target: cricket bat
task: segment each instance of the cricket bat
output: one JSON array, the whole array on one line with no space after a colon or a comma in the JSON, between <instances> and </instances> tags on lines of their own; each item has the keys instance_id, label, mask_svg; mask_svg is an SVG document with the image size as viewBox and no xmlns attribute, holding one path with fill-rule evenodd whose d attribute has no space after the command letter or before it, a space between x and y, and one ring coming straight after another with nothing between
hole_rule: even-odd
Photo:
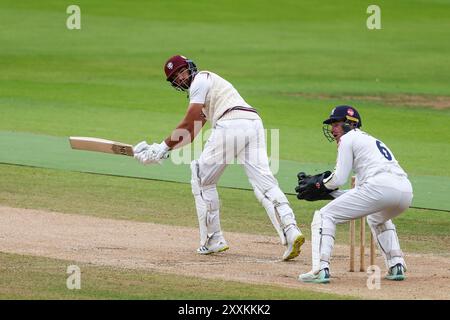
<instances>
[{"instance_id":1,"label":"cricket bat","mask_svg":"<svg viewBox=\"0 0 450 320\"><path fill-rule=\"evenodd\" d=\"M101 152L115 154L129 156L134 156L133 147L132 145L105 139L90 137L69 137L70 144L73 149L84 150L88 151Z\"/></svg>"}]
</instances>

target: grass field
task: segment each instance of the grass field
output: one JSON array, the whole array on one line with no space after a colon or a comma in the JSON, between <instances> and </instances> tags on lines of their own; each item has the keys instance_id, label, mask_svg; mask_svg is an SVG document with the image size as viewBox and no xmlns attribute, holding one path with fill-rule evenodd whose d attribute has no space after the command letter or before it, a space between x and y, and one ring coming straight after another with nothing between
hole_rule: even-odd
<instances>
[{"instance_id":1,"label":"grass field","mask_svg":"<svg viewBox=\"0 0 450 320\"><path fill-rule=\"evenodd\" d=\"M82 271L81 276L81 290L68 290L66 285L67 277L67 268L72 262L60 260L0 253L0 299L49 299L53 300L64 299L131 299L135 300L146 299L155 299L164 300L168 299L185 300L202 299L225 300L229 299L238 300L244 299L257 300L271 299L278 300L309 299L313 300L326 299L355 299L355 297L313 292L313 291L290 289L264 285L250 285L229 281L217 281L140 271L115 268L101 267L76 263Z\"/></svg>"},{"instance_id":2,"label":"grass field","mask_svg":"<svg viewBox=\"0 0 450 320\"><path fill-rule=\"evenodd\" d=\"M111 218L195 227L198 223L190 185L175 183L76 173L70 173L63 171L11 166L0 166L3 187L0 191L0 203L11 207L45 209L53 211L89 215L106 218ZM410 209L395 220L403 248L408 251L444 254L450 253L450 213L444 212ZM224 230L258 234L274 235L274 230L264 210L256 199L252 191L239 190L220 188L222 214L221 223ZM300 202L293 196L288 196L302 230L309 237L309 227L314 210L318 209L326 203L322 201L314 203ZM338 226L337 241L341 243L348 243L348 225Z\"/></svg>"},{"instance_id":3,"label":"grass field","mask_svg":"<svg viewBox=\"0 0 450 320\"><path fill-rule=\"evenodd\" d=\"M366 29L367 1L321 2L320 6L314 1L165 1L78 1L81 11L81 30L67 30L66 25L68 3L61 1L18 1L2 0L0 4L0 131L27 132L61 137L72 135L98 136L123 141L159 141L167 136L183 115L187 104L186 97L170 88L163 75L163 64L169 56L180 53L194 59L200 68L217 72L232 82L246 100L259 110L267 128L280 128L280 159L333 165L335 158L335 147L322 136L321 123L335 104L354 104L362 115L364 129L387 143L409 175L450 177L450 131L447 124L450 119L450 42L450 4L445 1L378 1L382 14L382 30ZM189 184L182 184L100 176L56 170L0 165L0 205L42 209L112 218L191 226L197 223ZM218 292L198 291L205 285L202 280L181 278L174 281L165 276L148 273L135 275L122 270L110 270L125 287L96 281L93 289L76 296L53 285L51 270L59 266L60 262L31 257L0 254L2 270L0 297L5 298L118 298L183 299L195 291L199 299L288 298L283 289L259 290L259 286L222 283ZM411 209L395 221L404 250L425 253L448 254L450 247L450 213ZM252 192L221 188L223 230L273 235L273 229ZM308 237L312 212L324 203L301 203L290 197L298 219ZM335 298L298 290L288 297L298 299ZM41 264L40 272L13 271L14 266L28 263ZM92 267L93 281L103 278L104 269ZM339 229L337 241L344 243L348 239L345 226ZM154 280L134 286L138 277ZM17 272L23 280L15 282ZM159 285L168 289L161 292Z\"/></svg>"}]
</instances>

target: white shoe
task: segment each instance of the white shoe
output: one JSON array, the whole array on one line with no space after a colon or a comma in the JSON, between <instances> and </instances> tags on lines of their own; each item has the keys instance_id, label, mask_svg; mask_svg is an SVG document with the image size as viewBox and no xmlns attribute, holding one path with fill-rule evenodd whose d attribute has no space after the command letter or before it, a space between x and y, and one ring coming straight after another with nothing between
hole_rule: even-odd
<instances>
[{"instance_id":1,"label":"white shoe","mask_svg":"<svg viewBox=\"0 0 450 320\"><path fill-rule=\"evenodd\" d=\"M305 241L305 238L301 232L298 228L298 227L295 226L291 228L286 232L287 246L287 248L283 255L283 260L286 261L292 259L296 257L300 254L301 250L301 247Z\"/></svg>"},{"instance_id":2,"label":"white shoe","mask_svg":"<svg viewBox=\"0 0 450 320\"><path fill-rule=\"evenodd\" d=\"M197 249L197 253L199 254L206 255L214 253L223 252L229 249L229 247L224 239L220 241L215 243L209 244L206 245L208 246L202 246Z\"/></svg>"}]
</instances>

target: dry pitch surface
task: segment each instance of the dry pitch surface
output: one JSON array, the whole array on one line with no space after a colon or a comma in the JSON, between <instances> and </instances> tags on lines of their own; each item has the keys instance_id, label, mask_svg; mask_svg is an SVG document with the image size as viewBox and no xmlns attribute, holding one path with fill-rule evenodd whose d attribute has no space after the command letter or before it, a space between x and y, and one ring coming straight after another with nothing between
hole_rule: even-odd
<instances>
[{"instance_id":1,"label":"dry pitch surface","mask_svg":"<svg viewBox=\"0 0 450 320\"><path fill-rule=\"evenodd\" d=\"M424 254L406 253L406 260L409 268L407 281L397 282L382 280L380 289L369 290L366 285L367 275L361 272L348 273L348 247L340 245L335 247L332 265L332 283L326 285L304 284L297 280L298 274L309 271L311 263L310 254L310 244L307 240L300 256L293 261L285 262L280 261L284 248L280 245L277 237L259 236L238 233L224 232L231 248L226 252L214 255L202 256L195 253L198 242L198 230L193 228L97 218L84 216L0 206L0 251L14 253L70 260L98 265L137 269L214 279L231 280L249 283L277 285L293 288L304 288L331 293L344 294L367 299L450 299L450 261L448 257ZM382 274L386 271L381 256L377 256L377 264L382 267Z\"/></svg>"}]
</instances>

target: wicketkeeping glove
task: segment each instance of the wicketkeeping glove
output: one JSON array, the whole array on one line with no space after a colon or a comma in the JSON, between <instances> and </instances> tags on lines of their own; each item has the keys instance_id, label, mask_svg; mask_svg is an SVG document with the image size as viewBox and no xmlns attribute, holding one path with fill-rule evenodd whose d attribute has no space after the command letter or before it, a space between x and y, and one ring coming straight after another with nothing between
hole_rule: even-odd
<instances>
[{"instance_id":1,"label":"wicketkeeping glove","mask_svg":"<svg viewBox=\"0 0 450 320\"><path fill-rule=\"evenodd\" d=\"M323 181L325 179L331 175L330 170L325 172L312 176L305 173L301 172L297 175L298 179L298 185L295 189L297 194L297 198L301 200L313 201L322 200L331 200L335 198L330 195L331 191L332 192L336 190L330 190L325 187Z\"/></svg>"}]
</instances>

